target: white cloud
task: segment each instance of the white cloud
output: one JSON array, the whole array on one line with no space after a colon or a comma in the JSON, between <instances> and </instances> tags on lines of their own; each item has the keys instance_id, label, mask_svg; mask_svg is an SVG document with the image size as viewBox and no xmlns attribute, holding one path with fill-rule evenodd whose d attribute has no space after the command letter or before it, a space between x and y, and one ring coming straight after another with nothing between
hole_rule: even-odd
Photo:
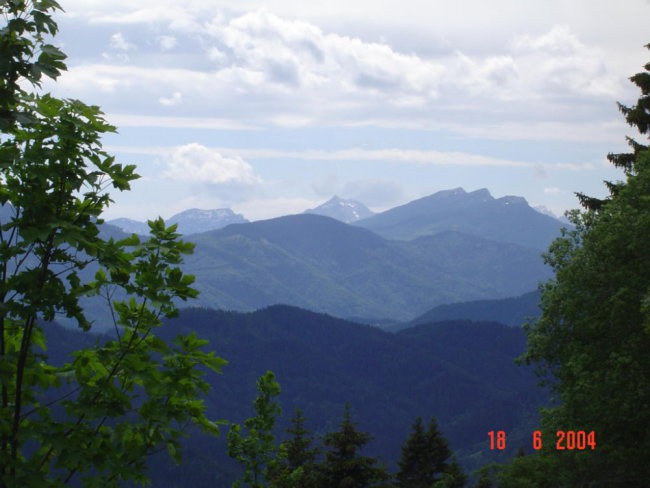
<instances>
[{"instance_id":1,"label":"white cloud","mask_svg":"<svg viewBox=\"0 0 650 488\"><path fill-rule=\"evenodd\" d=\"M583 163L565 162L528 162L485 156L478 154L455 151L442 151L396 148L375 150L371 149L355 148L336 150L283 150L263 148L246 148L218 147L210 148L195 143L180 147L184 155L196 151L197 154L216 155L220 157L239 161L242 158L268 160L278 159L285 161L343 161L347 163L358 161L374 161L385 163L414 164L428 166L485 167L493 167L533 169L537 172L555 169L577 172L591 171L597 168L597 164L587 162ZM169 159L169 155L175 153L180 148L152 147L142 147L108 146L109 150L129 154L140 154L157 155ZM320 195L344 189L336 174L330 174L322 180L312 183L312 189ZM242 160L247 167L251 166Z\"/></svg>"},{"instance_id":2,"label":"white cloud","mask_svg":"<svg viewBox=\"0 0 650 488\"><path fill-rule=\"evenodd\" d=\"M601 49L585 45L568 26L555 26L540 36L524 35L513 38L505 54L485 56L470 56L458 51L455 65L451 71L451 78L461 85L470 95L492 101L521 102L551 104L555 111L560 104L567 111L578 101L587 97L606 99L615 99L624 93L622 78L609 72L604 61L605 55Z\"/></svg>"},{"instance_id":3,"label":"white cloud","mask_svg":"<svg viewBox=\"0 0 650 488\"><path fill-rule=\"evenodd\" d=\"M534 34L510 35L511 40L488 52L477 46L472 50L448 47L438 52L403 51L382 41L371 42L347 33L325 30L313 21L295 20L262 9L240 14L241 8L223 12L200 2L191 2L186 6L144 1L136 7L121 1L109 9L93 2L93 22L119 24L127 35L140 24L154 24L158 36L147 52L143 42L136 53L121 31L114 35L114 44L119 53L108 56L105 64L78 64L60 78L59 86L83 100L101 94L106 98L96 101L109 112L150 118L153 125L161 104L174 107L178 123L214 117L216 113L230 125L287 128L358 126L449 131L465 137L505 140L603 141L614 133L609 118L615 116L611 101L623 98L625 77L613 75L606 63L606 51L583 40L570 26L549 27ZM130 65L119 65L127 51L138 58Z\"/></svg>"},{"instance_id":4,"label":"white cloud","mask_svg":"<svg viewBox=\"0 0 650 488\"><path fill-rule=\"evenodd\" d=\"M437 124L437 128L449 130L456 133L471 137L488 139L505 140L541 141L550 140L577 142L620 142L622 133L627 130L626 124L620 119L607 120L569 121L508 122L475 124L441 123Z\"/></svg>"},{"instance_id":5,"label":"white cloud","mask_svg":"<svg viewBox=\"0 0 650 488\"><path fill-rule=\"evenodd\" d=\"M560 188L556 187L547 187L543 190L545 194L556 194L561 192Z\"/></svg>"},{"instance_id":6,"label":"white cloud","mask_svg":"<svg viewBox=\"0 0 650 488\"><path fill-rule=\"evenodd\" d=\"M171 179L184 182L212 184L237 183L250 184L261 182L260 178L256 176L251 165L239 157L227 158L218 152L197 143L191 143L173 149L167 156L167 169L164 175Z\"/></svg>"},{"instance_id":7,"label":"white cloud","mask_svg":"<svg viewBox=\"0 0 650 488\"><path fill-rule=\"evenodd\" d=\"M171 97L161 97L158 99L161 104L165 106L174 106L178 105L182 103L182 93L178 91L175 91L172 95Z\"/></svg>"},{"instance_id":8,"label":"white cloud","mask_svg":"<svg viewBox=\"0 0 650 488\"><path fill-rule=\"evenodd\" d=\"M515 39L513 48L523 72L531 71L531 76L524 77L528 85L542 92L551 91L553 95L561 95L571 92L588 95L614 98L621 93L620 79L609 74L603 61L604 55L602 51L596 48L586 46L568 26L555 26L545 34L535 37L525 35Z\"/></svg>"},{"instance_id":9,"label":"white cloud","mask_svg":"<svg viewBox=\"0 0 650 488\"><path fill-rule=\"evenodd\" d=\"M177 42L176 37L169 35L161 35L156 38L162 51L168 51L172 49L176 46Z\"/></svg>"},{"instance_id":10,"label":"white cloud","mask_svg":"<svg viewBox=\"0 0 650 488\"><path fill-rule=\"evenodd\" d=\"M233 120L229 120L210 117L201 117L155 116L127 114L119 114L113 113L107 115L107 119L113 124L119 127L140 127L190 129L206 129L219 130L223 129L232 130L250 130L253 128Z\"/></svg>"},{"instance_id":11,"label":"white cloud","mask_svg":"<svg viewBox=\"0 0 650 488\"><path fill-rule=\"evenodd\" d=\"M166 2L162 1L148 2L144 1L132 2L107 2L101 1L92 7L84 0L82 6L78 7L76 11L85 16L89 17L91 23L100 24L136 25L141 24L151 25L156 24L167 24L172 30L187 31L196 30L200 25L199 18L206 11L205 7L193 5L191 1L180 7L177 2L170 1Z\"/></svg>"},{"instance_id":12,"label":"white cloud","mask_svg":"<svg viewBox=\"0 0 650 488\"><path fill-rule=\"evenodd\" d=\"M119 32L112 35L110 39L109 45L112 49L120 51L127 51L135 49L135 45L127 41L121 32Z\"/></svg>"},{"instance_id":13,"label":"white cloud","mask_svg":"<svg viewBox=\"0 0 650 488\"><path fill-rule=\"evenodd\" d=\"M123 34L120 31L111 36L109 42L110 52L102 52L102 58L109 62L116 60L122 62L126 62L130 61L130 57L128 53L136 49L135 45L127 41Z\"/></svg>"},{"instance_id":14,"label":"white cloud","mask_svg":"<svg viewBox=\"0 0 650 488\"><path fill-rule=\"evenodd\" d=\"M386 44L364 42L360 39L331 33L325 33L315 25L304 21L287 20L264 10L259 10L228 20L220 16L207 25L207 31L218 53L229 52L232 61L240 68L263 74L266 82L312 89L334 91L340 94L362 92L376 92L415 93L421 97L434 99L437 95L437 87L444 69L440 64L411 55L399 53Z\"/></svg>"},{"instance_id":15,"label":"white cloud","mask_svg":"<svg viewBox=\"0 0 650 488\"><path fill-rule=\"evenodd\" d=\"M576 163L564 162L546 163L542 162L532 163L471 153L456 151L443 151L397 148L379 149L352 148L337 150L306 150L300 151L269 149L226 148L216 148L220 152L228 154L234 152L248 158L319 161L343 161L347 162L360 161L376 161L380 162L414 164L432 166L485 167L530 168L535 166L575 171L586 171L595 169L592 163Z\"/></svg>"}]
</instances>

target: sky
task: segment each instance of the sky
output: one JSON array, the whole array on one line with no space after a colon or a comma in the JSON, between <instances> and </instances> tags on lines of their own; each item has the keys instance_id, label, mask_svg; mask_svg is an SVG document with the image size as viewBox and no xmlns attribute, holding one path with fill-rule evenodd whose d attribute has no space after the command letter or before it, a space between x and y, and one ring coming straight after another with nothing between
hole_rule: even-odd
<instances>
[{"instance_id":1,"label":"sky","mask_svg":"<svg viewBox=\"0 0 650 488\"><path fill-rule=\"evenodd\" d=\"M649 0L525 0L373 0L312 2L287 0L175 0L59 0L65 12L56 16L61 31L54 42L68 54L68 71L45 89L101 107L118 132L104 137L104 146L123 164L136 164L141 178L132 184L132 192L116 193L105 218L166 218L187 208L231 208L252 221L301 212L335 196L357 199L377 212L442 190L460 187L470 191L486 187L495 197L518 195L557 214L579 206L574 192L604 196L603 180L619 180L624 176L606 161L607 153L626 151L625 136L639 137L618 112L616 102L634 104L640 92L628 79L649 61L647 21L650 16Z\"/></svg>"}]
</instances>

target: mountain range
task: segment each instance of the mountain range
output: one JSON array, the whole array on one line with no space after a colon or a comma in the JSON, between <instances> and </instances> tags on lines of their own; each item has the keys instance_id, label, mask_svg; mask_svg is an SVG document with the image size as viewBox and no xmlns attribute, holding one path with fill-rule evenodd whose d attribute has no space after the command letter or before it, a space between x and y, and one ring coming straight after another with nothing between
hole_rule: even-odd
<instances>
[{"instance_id":1,"label":"mountain range","mask_svg":"<svg viewBox=\"0 0 650 488\"><path fill-rule=\"evenodd\" d=\"M201 292L198 302L203 306L243 311L252 310L279 303L289 304L342 317L383 317L407 321L439 304L470 300L506 297L521 294L537 287L537 283L550 277L550 269L545 266L538 251L513 244L496 242L457 232L446 232L409 241L389 241L367 230L318 215L302 214L243 224L235 224L219 230L188 236L196 245L194 254L186 258L184 270L196 276L196 286Z\"/></svg>"},{"instance_id":2,"label":"mountain range","mask_svg":"<svg viewBox=\"0 0 650 488\"><path fill-rule=\"evenodd\" d=\"M457 231L497 241L511 242L525 246L546 249L551 240L557 236L561 227L570 226L565 217L559 218L543 206L531 207L523 197L509 196L495 199L486 188L467 193L462 187L439 192L377 214L357 200L335 197L312 209L307 209L303 213L322 215L350 224L357 224L389 239L409 240L424 235L430 235L446 231ZM219 229L234 223L246 223L247 219L227 208L209 210L191 209L176 214L168 219L168 224L178 224L178 231L185 235ZM149 231L147 223L124 217L106 221L128 233L146 235Z\"/></svg>"},{"instance_id":3,"label":"mountain range","mask_svg":"<svg viewBox=\"0 0 650 488\"><path fill-rule=\"evenodd\" d=\"M355 223L359 226L372 231L388 239L410 240L425 235L431 235L446 231L455 231L496 241L512 243L544 251L553 239L559 236L560 229L568 224L533 209L523 197L507 196L495 199L486 188L468 193L460 187L452 190L441 191L434 194L391 209Z\"/></svg>"},{"instance_id":4,"label":"mountain range","mask_svg":"<svg viewBox=\"0 0 650 488\"><path fill-rule=\"evenodd\" d=\"M516 197L492 198L487 190L472 192L457 189L441 192L350 224L321 215L306 213L260 221L231 224L216 230L185 235L185 239L196 243L195 252L186 258L184 271L197 277L195 284L201 295L193 304L217 309L251 311L276 304L287 304L340 317L352 317L364 323L381 323L408 322L438 306L468 301L502 299L527 293L551 276L551 269L544 264L541 254L552 238L558 235L563 224L532 209L523 199ZM215 213L193 210L179 214L173 219L187 231L193 229L187 222L204 222L199 228L207 229L209 225L200 219L218 217ZM418 237L408 240L394 237L406 229ZM106 224L104 231L117 239L121 231ZM227 210L226 217L243 218ZM97 309L98 320L104 315Z\"/></svg>"}]
</instances>

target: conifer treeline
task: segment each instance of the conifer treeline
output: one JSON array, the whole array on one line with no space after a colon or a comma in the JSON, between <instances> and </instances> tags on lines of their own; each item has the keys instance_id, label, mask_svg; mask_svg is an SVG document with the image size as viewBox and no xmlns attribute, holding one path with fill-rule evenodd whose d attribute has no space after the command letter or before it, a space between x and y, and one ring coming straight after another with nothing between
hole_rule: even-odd
<instances>
[{"instance_id":1,"label":"conifer treeline","mask_svg":"<svg viewBox=\"0 0 650 488\"><path fill-rule=\"evenodd\" d=\"M411 433L403 445L397 473L392 473L376 459L362 454L363 447L373 439L371 435L358 429L353 419L350 404L346 404L342 420L337 431L325 434L322 438L322 445L317 446L315 437L305 427L306 418L300 409L296 410L287 431L289 437L279 445L275 443L272 431L280 409L274 399L280 392L280 388L272 372L268 372L257 381L258 395L254 402L255 416L245 420L243 426L235 424L231 427L228 437L228 454L242 464L244 471L242 477L232 486L258 488L335 488L339 487L362 488L368 487L397 488L463 488L468 478L453 458L446 439L441 434L435 419L431 418L426 428L422 417L414 421Z\"/></svg>"}]
</instances>

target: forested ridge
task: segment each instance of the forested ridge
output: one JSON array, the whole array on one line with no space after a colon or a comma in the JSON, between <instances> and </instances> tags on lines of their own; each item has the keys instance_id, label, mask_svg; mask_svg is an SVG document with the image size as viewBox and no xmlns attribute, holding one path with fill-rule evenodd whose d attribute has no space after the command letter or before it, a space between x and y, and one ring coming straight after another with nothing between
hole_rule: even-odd
<instances>
[{"instance_id":1,"label":"forested ridge","mask_svg":"<svg viewBox=\"0 0 650 488\"><path fill-rule=\"evenodd\" d=\"M283 413L278 416L275 432L278 442L285 437L283 429L288 428L293 411L300 408L306 419L306 424L317 438L337 428L346 403L350 403L358 428L374 437L364 448L364 452L394 472L401 448L416 417L436 419L458 462L470 471L489 461L495 461L528 446L528 433L537 426L535 411L547 398L544 392L536 387L536 380L530 368L517 367L513 361L526 348L523 329L488 322L452 321L422 325L393 334L375 328L288 306L276 306L247 314L203 309L185 309L161 331L163 338L194 331L229 361L222 374L209 376L213 388L205 400L209 416L240 423L250 414L256 381L268 370L272 370L283 391L277 398ZM168 479L171 475L197 483L207 483L215 476L231 479L237 469L225 455L225 439L211 441L203 436L193 435L187 445L184 463L170 471L169 465L157 466L152 472L155 479ZM59 357L62 350L72 350L82 346L85 335L62 328L55 332L50 352ZM511 434L511 444L505 453L489 451L486 432L498 428L507 429ZM196 465L211 466L211 470L197 469Z\"/></svg>"}]
</instances>

